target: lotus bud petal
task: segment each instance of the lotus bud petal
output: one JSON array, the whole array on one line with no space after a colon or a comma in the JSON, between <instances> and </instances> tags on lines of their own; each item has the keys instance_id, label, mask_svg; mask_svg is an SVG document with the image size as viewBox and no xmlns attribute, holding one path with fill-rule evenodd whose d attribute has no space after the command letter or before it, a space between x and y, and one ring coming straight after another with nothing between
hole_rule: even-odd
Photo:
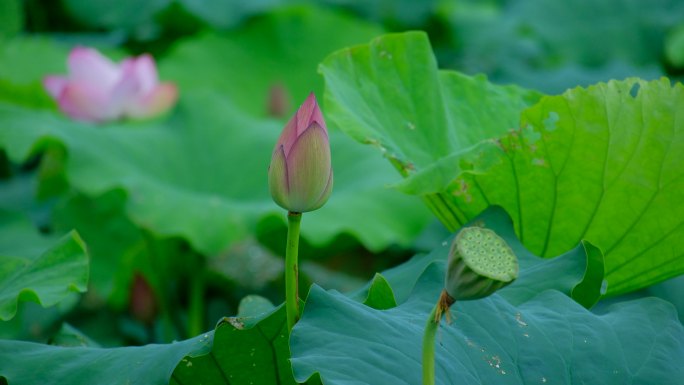
<instances>
[{"instance_id":1,"label":"lotus bud petal","mask_svg":"<svg viewBox=\"0 0 684 385\"><path fill-rule=\"evenodd\" d=\"M516 256L506 242L492 230L479 227L465 227L459 232L450 249L446 276L445 290L452 300L469 300L489 296L499 289L513 282L518 276L518 262Z\"/></svg>"},{"instance_id":2,"label":"lotus bud petal","mask_svg":"<svg viewBox=\"0 0 684 385\"><path fill-rule=\"evenodd\" d=\"M316 210L325 204L332 191L333 177L328 132L319 107L312 92L293 117L286 125L274 148L268 174L269 186L272 197L277 204L288 211L301 213Z\"/></svg>"},{"instance_id":3,"label":"lotus bud petal","mask_svg":"<svg viewBox=\"0 0 684 385\"><path fill-rule=\"evenodd\" d=\"M94 49L78 47L71 51L68 60L68 76L47 76L43 82L48 93L56 100L60 110L72 118L78 120L96 122L103 122L126 118L143 118L155 116L168 110L176 103L178 95L175 85L167 83L160 83L154 61L149 55L126 59L120 64L116 64Z\"/></svg>"}]
</instances>

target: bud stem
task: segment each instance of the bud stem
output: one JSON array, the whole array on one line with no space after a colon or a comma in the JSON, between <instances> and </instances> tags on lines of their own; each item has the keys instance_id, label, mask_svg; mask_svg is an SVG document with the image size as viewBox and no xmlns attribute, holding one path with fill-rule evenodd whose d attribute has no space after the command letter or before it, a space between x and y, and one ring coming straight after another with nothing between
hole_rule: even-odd
<instances>
[{"instance_id":1,"label":"bud stem","mask_svg":"<svg viewBox=\"0 0 684 385\"><path fill-rule=\"evenodd\" d=\"M288 212L288 231L285 260L286 309L287 317L288 332L291 332L292 328L299 318L298 276L298 250L300 227L302 213Z\"/></svg>"},{"instance_id":2,"label":"bud stem","mask_svg":"<svg viewBox=\"0 0 684 385\"><path fill-rule=\"evenodd\" d=\"M422 365L423 374L422 381L423 385L435 385L435 337L443 315L446 314L448 320L450 320L449 315L449 308L455 301L443 290L437 303L432 310L427 320L423 340Z\"/></svg>"}]
</instances>

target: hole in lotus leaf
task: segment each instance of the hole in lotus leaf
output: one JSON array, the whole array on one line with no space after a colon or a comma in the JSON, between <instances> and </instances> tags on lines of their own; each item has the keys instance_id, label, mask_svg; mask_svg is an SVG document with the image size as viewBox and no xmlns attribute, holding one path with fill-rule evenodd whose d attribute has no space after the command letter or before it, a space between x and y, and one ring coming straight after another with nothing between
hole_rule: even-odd
<instances>
[{"instance_id":1,"label":"hole in lotus leaf","mask_svg":"<svg viewBox=\"0 0 684 385\"><path fill-rule=\"evenodd\" d=\"M640 85L639 83L635 83L631 88L630 90L630 94L633 98L637 98L638 95L640 90Z\"/></svg>"},{"instance_id":2,"label":"hole in lotus leaf","mask_svg":"<svg viewBox=\"0 0 684 385\"><path fill-rule=\"evenodd\" d=\"M555 112L551 111L550 113L549 111L548 117L543 121L544 127L547 131L551 132L555 130L557 128L556 124L559 120L559 115Z\"/></svg>"}]
</instances>

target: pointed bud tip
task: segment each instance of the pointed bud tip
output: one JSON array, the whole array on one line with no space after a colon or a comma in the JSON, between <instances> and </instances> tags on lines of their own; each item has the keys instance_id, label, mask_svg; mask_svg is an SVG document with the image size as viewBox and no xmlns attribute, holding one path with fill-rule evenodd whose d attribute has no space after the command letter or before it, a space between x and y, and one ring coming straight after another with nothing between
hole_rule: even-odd
<instances>
[{"instance_id":1,"label":"pointed bud tip","mask_svg":"<svg viewBox=\"0 0 684 385\"><path fill-rule=\"evenodd\" d=\"M322 127L327 136L327 127L321 111L320 106L317 100L314 92L311 92L305 101L302 105L299 110L306 114L307 116L303 124L305 126L300 128L306 129L311 125L315 123Z\"/></svg>"}]
</instances>

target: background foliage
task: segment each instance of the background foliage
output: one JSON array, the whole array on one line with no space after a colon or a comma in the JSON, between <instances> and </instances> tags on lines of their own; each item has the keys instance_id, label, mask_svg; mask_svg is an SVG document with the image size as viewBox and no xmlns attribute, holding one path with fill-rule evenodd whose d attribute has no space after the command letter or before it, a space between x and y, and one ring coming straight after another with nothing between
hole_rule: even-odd
<instances>
[{"instance_id":1,"label":"background foliage","mask_svg":"<svg viewBox=\"0 0 684 385\"><path fill-rule=\"evenodd\" d=\"M456 373L468 384L486 379L506 383L562 383L588 380L598 383L684 383L679 363L684 359L682 284L682 130L684 55L684 6L681 1L477 1L467 0L391 1L205 1L5 0L0 3L0 339L0 384L67 383L231 383L268 382L349 383L417 382L421 328L440 286L450 237L465 223L496 228L521 256L521 280L490 298L456 305L454 324L442 326L438 357L438 382ZM311 288L304 315L288 347L281 304L285 217L267 193L266 174L272 147L284 123L312 90L319 96L330 131L336 188L325 208L303 216L300 289ZM95 46L113 59L152 52L163 80L178 84L181 100L173 111L156 119L95 125L75 122L62 114L40 84L44 75L65 73L68 51L78 45ZM396 356L396 370L388 371L375 358ZM368 368L351 373L345 369L351 363Z\"/></svg>"}]
</instances>

